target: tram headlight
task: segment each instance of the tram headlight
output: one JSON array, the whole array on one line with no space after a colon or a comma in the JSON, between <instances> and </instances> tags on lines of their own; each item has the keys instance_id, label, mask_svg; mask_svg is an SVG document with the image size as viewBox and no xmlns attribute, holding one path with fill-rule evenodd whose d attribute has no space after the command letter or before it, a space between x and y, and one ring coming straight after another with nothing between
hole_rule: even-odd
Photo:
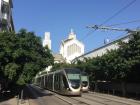
<instances>
[{"instance_id":1,"label":"tram headlight","mask_svg":"<svg viewBox=\"0 0 140 105\"><path fill-rule=\"evenodd\" d=\"M67 91L70 91L70 88L67 88Z\"/></svg>"}]
</instances>

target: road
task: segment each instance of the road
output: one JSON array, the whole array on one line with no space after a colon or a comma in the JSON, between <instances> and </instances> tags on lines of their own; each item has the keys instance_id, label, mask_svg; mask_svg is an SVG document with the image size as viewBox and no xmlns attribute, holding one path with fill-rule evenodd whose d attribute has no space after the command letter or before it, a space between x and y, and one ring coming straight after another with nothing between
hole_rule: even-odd
<instances>
[{"instance_id":1,"label":"road","mask_svg":"<svg viewBox=\"0 0 140 105\"><path fill-rule=\"evenodd\" d=\"M26 89L25 90L25 94L26 96L29 100L30 105L140 105L140 101L138 101L131 99L124 98L110 95L106 94L96 93L93 92L83 93L81 97L75 97L69 96L71 97L65 96L63 96L47 90L39 88L39 87L32 85L28 85Z\"/></svg>"}]
</instances>

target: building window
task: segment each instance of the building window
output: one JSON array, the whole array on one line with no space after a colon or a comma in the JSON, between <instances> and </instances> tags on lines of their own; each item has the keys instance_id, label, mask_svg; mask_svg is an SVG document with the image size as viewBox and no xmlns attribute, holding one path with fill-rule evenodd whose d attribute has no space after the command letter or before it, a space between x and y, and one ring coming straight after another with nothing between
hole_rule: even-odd
<instances>
[{"instance_id":1,"label":"building window","mask_svg":"<svg viewBox=\"0 0 140 105\"><path fill-rule=\"evenodd\" d=\"M81 53L81 49L77 44L73 44L69 46L68 45L67 52L67 56L70 56L75 53Z\"/></svg>"},{"instance_id":2,"label":"building window","mask_svg":"<svg viewBox=\"0 0 140 105\"><path fill-rule=\"evenodd\" d=\"M2 31L6 31L7 30L7 26L8 24L6 19L2 19L0 24L2 25L0 27Z\"/></svg>"},{"instance_id":3,"label":"building window","mask_svg":"<svg viewBox=\"0 0 140 105\"><path fill-rule=\"evenodd\" d=\"M6 2L4 0L1 8L2 13L6 13L9 14L9 4Z\"/></svg>"}]
</instances>

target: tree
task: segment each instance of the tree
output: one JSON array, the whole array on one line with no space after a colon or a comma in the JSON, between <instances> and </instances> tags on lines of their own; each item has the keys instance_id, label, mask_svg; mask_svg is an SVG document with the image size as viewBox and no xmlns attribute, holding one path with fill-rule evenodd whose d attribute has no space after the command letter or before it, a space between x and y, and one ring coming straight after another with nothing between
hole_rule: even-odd
<instances>
[{"instance_id":1,"label":"tree","mask_svg":"<svg viewBox=\"0 0 140 105\"><path fill-rule=\"evenodd\" d=\"M19 67L20 66L16 64L13 59L12 54L14 53L16 46L15 42L16 44L18 40L18 38L17 40L16 33L15 35L12 31L11 33L9 32L2 32L4 33L0 33L0 76L2 77L2 81L5 81L2 83L6 83L3 85L7 87L10 81L11 83L12 79L14 81L16 77L17 74L15 73L18 71Z\"/></svg>"},{"instance_id":2,"label":"tree","mask_svg":"<svg viewBox=\"0 0 140 105\"><path fill-rule=\"evenodd\" d=\"M41 38L36 36L33 32L27 32L26 30L22 29L16 34L17 33L6 32L0 33L0 70L0 74L3 78L9 82L15 82L19 84L24 84L29 83L32 79L38 72L43 70L48 66L51 64L53 64L53 57L49 49L45 47L45 49L42 45Z\"/></svg>"},{"instance_id":3,"label":"tree","mask_svg":"<svg viewBox=\"0 0 140 105\"><path fill-rule=\"evenodd\" d=\"M139 78L140 72L138 69L139 66L140 68L140 32L135 32L137 33L132 33L130 40L129 39L128 43L125 43L121 42L120 45L119 53L120 55L124 60L123 64L124 66L123 73L125 70L125 78L124 76L125 81L132 82L140 82L140 76Z\"/></svg>"},{"instance_id":4,"label":"tree","mask_svg":"<svg viewBox=\"0 0 140 105\"><path fill-rule=\"evenodd\" d=\"M88 59L86 58L82 61L77 61L76 67L77 67L84 70L89 74L92 79L96 81L97 80L115 81L134 82L140 82L140 72L138 69L140 66L140 32L135 32L137 33L130 33L132 34L128 42L124 42L120 41L118 42L119 48L114 50L106 51L108 52L100 57L98 56L95 58Z\"/></svg>"}]
</instances>

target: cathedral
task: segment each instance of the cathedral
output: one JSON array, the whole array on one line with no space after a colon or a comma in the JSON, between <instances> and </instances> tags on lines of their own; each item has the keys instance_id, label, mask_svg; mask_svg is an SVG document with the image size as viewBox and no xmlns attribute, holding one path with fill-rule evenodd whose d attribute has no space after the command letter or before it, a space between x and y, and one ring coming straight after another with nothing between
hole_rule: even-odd
<instances>
[{"instance_id":1,"label":"cathedral","mask_svg":"<svg viewBox=\"0 0 140 105\"><path fill-rule=\"evenodd\" d=\"M53 54L55 62L60 63L60 62L64 62L71 63L72 60L81 55L84 54L84 44L78 40L77 41L76 35L72 29L71 30L69 34L68 33L68 38L66 40L62 40L60 46L60 53L58 54ZM43 46L46 46L46 44L51 51L51 45L50 32L45 32L45 37L43 41Z\"/></svg>"},{"instance_id":2,"label":"cathedral","mask_svg":"<svg viewBox=\"0 0 140 105\"><path fill-rule=\"evenodd\" d=\"M61 41L60 49L60 53L65 59L67 63L71 63L72 60L77 57L83 54L84 54L84 44L78 40L77 41L76 35L72 29L71 30L68 36L68 39L64 40Z\"/></svg>"}]
</instances>

